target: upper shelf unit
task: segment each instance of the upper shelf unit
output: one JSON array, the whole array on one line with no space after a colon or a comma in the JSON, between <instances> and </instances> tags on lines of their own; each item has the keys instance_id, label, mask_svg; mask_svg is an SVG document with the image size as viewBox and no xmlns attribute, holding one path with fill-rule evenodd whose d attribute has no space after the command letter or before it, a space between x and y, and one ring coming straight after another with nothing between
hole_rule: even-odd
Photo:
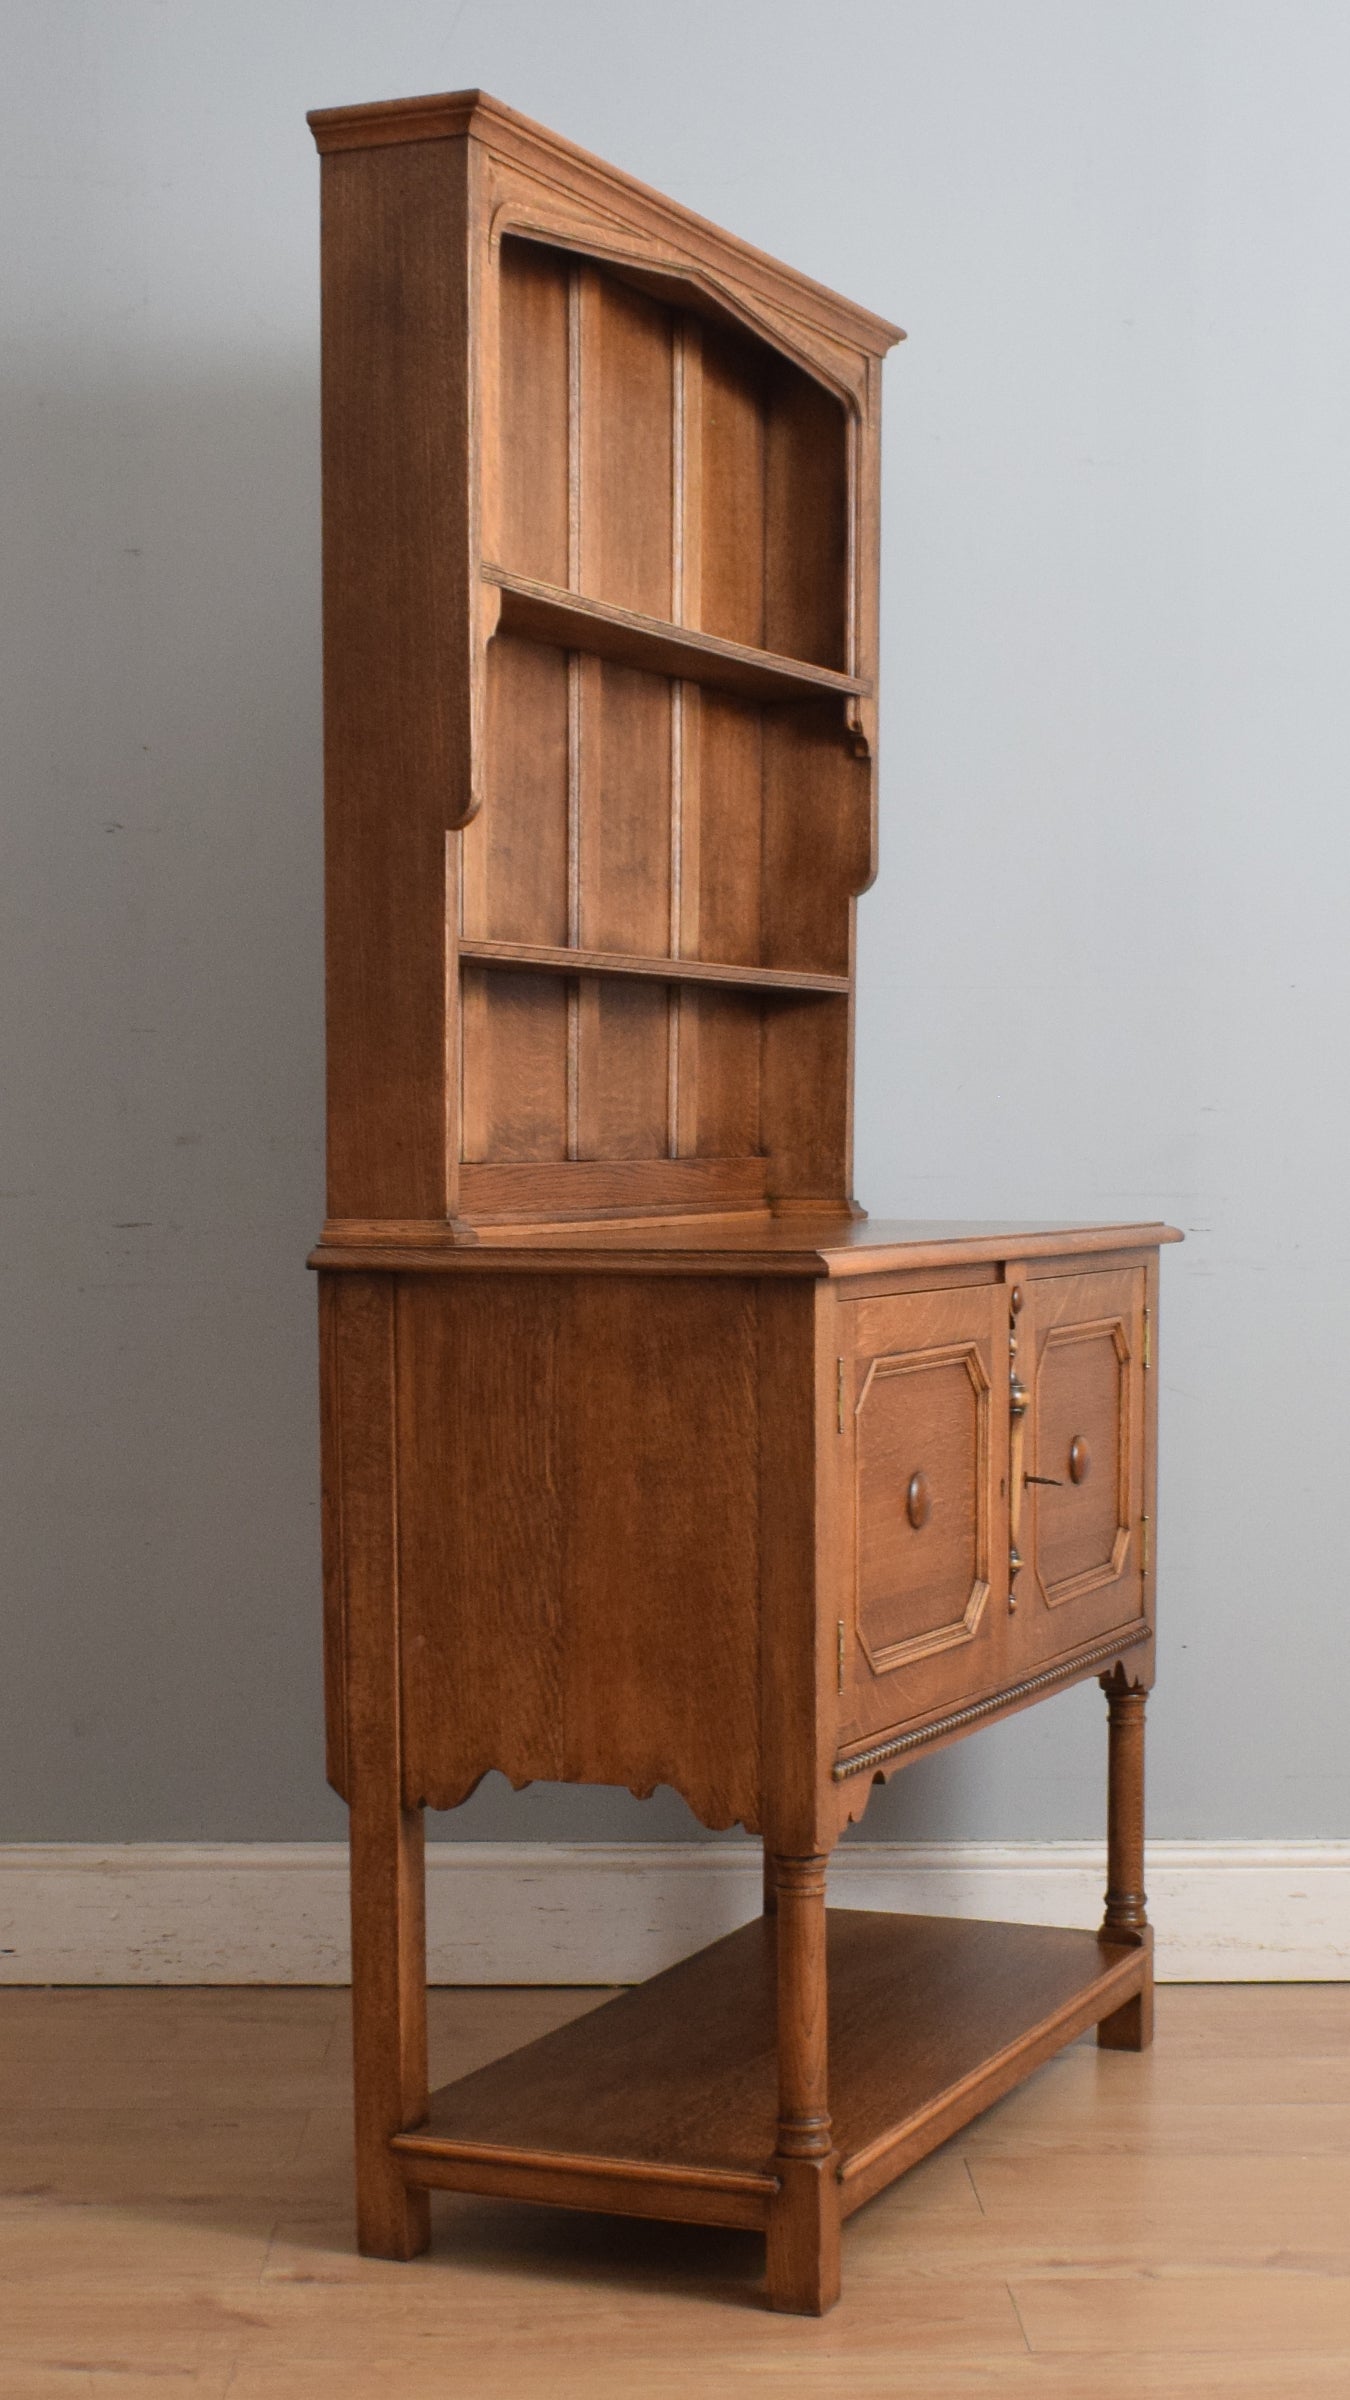
<instances>
[{"instance_id":1,"label":"upper shelf unit","mask_svg":"<svg viewBox=\"0 0 1350 2400\"><path fill-rule=\"evenodd\" d=\"M325 633L329 917L330 1209L334 1217L482 1221L848 1203L854 900L873 869L879 364L895 330L487 99L471 93L314 120L324 159Z\"/></svg>"}]
</instances>

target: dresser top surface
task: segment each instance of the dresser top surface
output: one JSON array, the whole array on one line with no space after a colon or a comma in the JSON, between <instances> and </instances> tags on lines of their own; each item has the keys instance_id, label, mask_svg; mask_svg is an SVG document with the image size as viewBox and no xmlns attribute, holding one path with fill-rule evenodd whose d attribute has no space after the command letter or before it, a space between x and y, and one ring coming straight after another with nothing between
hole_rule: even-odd
<instances>
[{"instance_id":1,"label":"dresser top surface","mask_svg":"<svg viewBox=\"0 0 1350 2400\"><path fill-rule=\"evenodd\" d=\"M484 1227L468 1242L449 1228L331 1221L310 1263L317 1266L436 1268L472 1271L551 1267L564 1271L795 1275L844 1281L853 1276L1152 1248L1184 1238L1178 1230L1160 1221L1105 1223L850 1218L814 1212L797 1216L744 1215L605 1223Z\"/></svg>"}]
</instances>

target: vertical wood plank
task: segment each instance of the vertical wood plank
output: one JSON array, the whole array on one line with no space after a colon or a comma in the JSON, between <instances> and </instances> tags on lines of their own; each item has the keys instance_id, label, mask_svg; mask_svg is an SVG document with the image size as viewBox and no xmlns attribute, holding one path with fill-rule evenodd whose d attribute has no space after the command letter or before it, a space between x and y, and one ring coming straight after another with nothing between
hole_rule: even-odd
<instances>
[{"instance_id":1,"label":"vertical wood plank","mask_svg":"<svg viewBox=\"0 0 1350 2400\"><path fill-rule=\"evenodd\" d=\"M594 1147L581 1146L581 1155L613 1160L663 1157L669 1153L669 1008L667 995L661 984L589 976L582 981L593 990L594 1036L586 1082L588 1140Z\"/></svg>"},{"instance_id":2,"label":"vertical wood plank","mask_svg":"<svg viewBox=\"0 0 1350 2400\"><path fill-rule=\"evenodd\" d=\"M471 807L471 741L468 340L468 142L455 140L324 157L323 166L323 391L325 768L329 1215L340 1217L443 1218L447 1211L444 835Z\"/></svg>"},{"instance_id":3,"label":"vertical wood plank","mask_svg":"<svg viewBox=\"0 0 1350 2400\"><path fill-rule=\"evenodd\" d=\"M567 1154L567 989L560 979L521 973L503 973L466 965L462 971L464 1022L463 1154L467 1161L560 1160Z\"/></svg>"},{"instance_id":4,"label":"vertical wood plank","mask_svg":"<svg viewBox=\"0 0 1350 2400\"><path fill-rule=\"evenodd\" d=\"M832 1681L817 1601L816 1524L818 1478L828 1467L817 1455L819 1367L815 1286L764 1281L757 1285L759 1456L773 1467L760 1476L760 1648L763 1773L762 1811L766 1848L785 1856L807 1856L826 1849L832 1837L833 1803L829 1780L833 1725Z\"/></svg>"},{"instance_id":5,"label":"vertical wood plank","mask_svg":"<svg viewBox=\"0 0 1350 2400\"><path fill-rule=\"evenodd\" d=\"M404 1806L400 1688L401 1641L396 1480L396 1363L393 1277L342 1276L331 1334L335 1349L339 1420L344 1597L349 1659L348 1704L353 2019L358 2239L366 2254L406 2259L426 2248L430 2233L427 2195L406 2187L388 2146L390 2135L422 2122L427 2106L426 1986L422 1809Z\"/></svg>"},{"instance_id":6,"label":"vertical wood plank","mask_svg":"<svg viewBox=\"0 0 1350 2400\"><path fill-rule=\"evenodd\" d=\"M702 835L701 726L702 696L697 686L687 682L674 686L680 731L680 781L678 835L678 881L673 897L674 935L672 947L676 955L698 958L701 954L700 886ZM699 1143L699 1099L701 1088L701 1019L698 994L682 986L673 993L675 1061L674 1155L692 1155Z\"/></svg>"},{"instance_id":7,"label":"vertical wood plank","mask_svg":"<svg viewBox=\"0 0 1350 2400\"><path fill-rule=\"evenodd\" d=\"M689 618L711 632L755 646L764 645L766 424L765 353L756 344L725 327L704 327L699 418L703 464L700 512L702 571L699 616Z\"/></svg>"},{"instance_id":8,"label":"vertical wood plank","mask_svg":"<svg viewBox=\"0 0 1350 2400\"><path fill-rule=\"evenodd\" d=\"M765 459L764 642L773 651L843 669L847 645L847 588L849 564L847 419L841 402L821 385L782 360L770 362Z\"/></svg>"},{"instance_id":9,"label":"vertical wood plank","mask_svg":"<svg viewBox=\"0 0 1350 2400\"><path fill-rule=\"evenodd\" d=\"M595 596L663 619L672 611L674 448L672 437L673 319L669 309L608 277L587 276L596 297L583 322L583 413L590 427L583 436L582 589Z\"/></svg>"},{"instance_id":10,"label":"vertical wood plank","mask_svg":"<svg viewBox=\"0 0 1350 2400\"><path fill-rule=\"evenodd\" d=\"M682 915L682 818L684 779L683 747L684 725L684 685L676 681L670 688L670 762L669 861L670 883L668 943L671 956L679 955ZM667 1098L667 1154L673 1158L680 1154L680 1051L681 1015L679 986L673 985L666 992Z\"/></svg>"},{"instance_id":11,"label":"vertical wood plank","mask_svg":"<svg viewBox=\"0 0 1350 2400\"><path fill-rule=\"evenodd\" d=\"M461 836L464 867L463 932L471 938L558 944L568 938L570 673L566 654L553 646L498 634L489 647L487 663L485 805Z\"/></svg>"},{"instance_id":12,"label":"vertical wood plank","mask_svg":"<svg viewBox=\"0 0 1350 2400\"><path fill-rule=\"evenodd\" d=\"M686 1021L697 1029L698 1090L687 1094L685 1147L689 1152L708 1157L739 1157L756 1155L761 1149L761 1048L765 1008L754 993L686 991Z\"/></svg>"},{"instance_id":13,"label":"vertical wood plank","mask_svg":"<svg viewBox=\"0 0 1350 2400\"><path fill-rule=\"evenodd\" d=\"M340 1376L337 1331L341 1278L320 1274L318 1285L321 1459L322 1483L323 1642L327 1779L341 1797L348 1797L347 1691L348 1685L348 1647L342 1525L342 1470Z\"/></svg>"},{"instance_id":14,"label":"vertical wood plank","mask_svg":"<svg viewBox=\"0 0 1350 2400\"><path fill-rule=\"evenodd\" d=\"M699 319L686 314L679 324L676 353L675 421L677 476L675 603L678 622L701 625L703 540L703 330ZM699 884L701 849L701 696L698 685L683 681L673 686L671 951L673 955L699 956ZM700 1057L698 997L677 986L669 994L669 1146L672 1157L697 1150Z\"/></svg>"},{"instance_id":15,"label":"vertical wood plank","mask_svg":"<svg viewBox=\"0 0 1350 2400\"><path fill-rule=\"evenodd\" d=\"M508 237L500 247L499 426L495 452L499 460L501 563L513 570L557 585L567 582L569 535L569 330L571 269L558 253Z\"/></svg>"},{"instance_id":16,"label":"vertical wood plank","mask_svg":"<svg viewBox=\"0 0 1350 2400\"><path fill-rule=\"evenodd\" d=\"M565 1506L559 1429L564 1288L556 1277L408 1277L399 1292L398 1343L400 1416L399 1497L405 1775L409 1789L446 1808L465 1798L485 1771L497 1769L518 1783L561 1773L561 1672Z\"/></svg>"},{"instance_id":17,"label":"vertical wood plank","mask_svg":"<svg viewBox=\"0 0 1350 2400\"><path fill-rule=\"evenodd\" d=\"M606 662L588 661L583 691L581 731L580 917L583 946L658 954L669 951L671 924L671 860L672 687L666 680ZM661 1156L669 1147L669 1017L667 996L657 984L641 988L607 982L588 997L583 989L578 1057L578 1146L581 1157Z\"/></svg>"},{"instance_id":18,"label":"vertical wood plank","mask_svg":"<svg viewBox=\"0 0 1350 2400\"><path fill-rule=\"evenodd\" d=\"M673 1782L706 1824L755 1823L760 1775L759 1476L754 1285L742 1279L580 1275L568 1279L569 1339L560 1406L569 1530L565 1574L565 1777L649 1789Z\"/></svg>"},{"instance_id":19,"label":"vertical wood plank","mask_svg":"<svg viewBox=\"0 0 1350 2400\"><path fill-rule=\"evenodd\" d=\"M698 920L703 955L730 963L757 964L762 957L764 711L731 695L710 690L703 693L699 713L699 789L707 836L699 856ZM810 782L801 779L792 798L799 818L812 819Z\"/></svg>"}]
</instances>

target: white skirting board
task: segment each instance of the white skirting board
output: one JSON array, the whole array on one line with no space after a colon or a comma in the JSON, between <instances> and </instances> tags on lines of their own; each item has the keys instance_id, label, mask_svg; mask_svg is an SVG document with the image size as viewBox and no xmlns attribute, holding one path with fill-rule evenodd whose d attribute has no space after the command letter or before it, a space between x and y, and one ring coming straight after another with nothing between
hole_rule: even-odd
<instances>
[{"instance_id":1,"label":"white skirting board","mask_svg":"<svg viewBox=\"0 0 1350 2400\"><path fill-rule=\"evenodd\" d=\"M326 1844L0 1846L0 1985L344 1984L348 1978L346 1847ZM702 1845L428 1844L429 1976L435 1984L607 1984L640 1980L749 1918L760 1906L760 1850L743 1842ZM1350 1980L1350 1843L1156 1843L1149 1846L1147 1879L1161 1978L1174 1981ZM1100 1918L1105 1859L1097 1843L907 1845L846 1842L831 1859L828 1893L834 1905L1092 1927Z\"/></svg>"}]
</instances>

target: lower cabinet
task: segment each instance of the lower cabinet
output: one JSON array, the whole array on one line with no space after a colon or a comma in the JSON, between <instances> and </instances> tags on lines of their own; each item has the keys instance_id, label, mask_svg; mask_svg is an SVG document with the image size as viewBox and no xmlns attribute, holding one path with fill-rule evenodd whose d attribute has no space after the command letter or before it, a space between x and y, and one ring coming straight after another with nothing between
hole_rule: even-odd
<instances>
[{"instance_id":1,"label":"lower cabinet","mask_svg":"<svg viewBox=\"0 0 1350 2400\"><path fill-rule=\"evenodd\" d=\"M977 1704L1143 1618L1146 1586L1146 1270L1131 1266L841 1302L834 1571L838 1603L839 1746L844 1752L946 1711Z\"/></svg>"}]
</instances>

